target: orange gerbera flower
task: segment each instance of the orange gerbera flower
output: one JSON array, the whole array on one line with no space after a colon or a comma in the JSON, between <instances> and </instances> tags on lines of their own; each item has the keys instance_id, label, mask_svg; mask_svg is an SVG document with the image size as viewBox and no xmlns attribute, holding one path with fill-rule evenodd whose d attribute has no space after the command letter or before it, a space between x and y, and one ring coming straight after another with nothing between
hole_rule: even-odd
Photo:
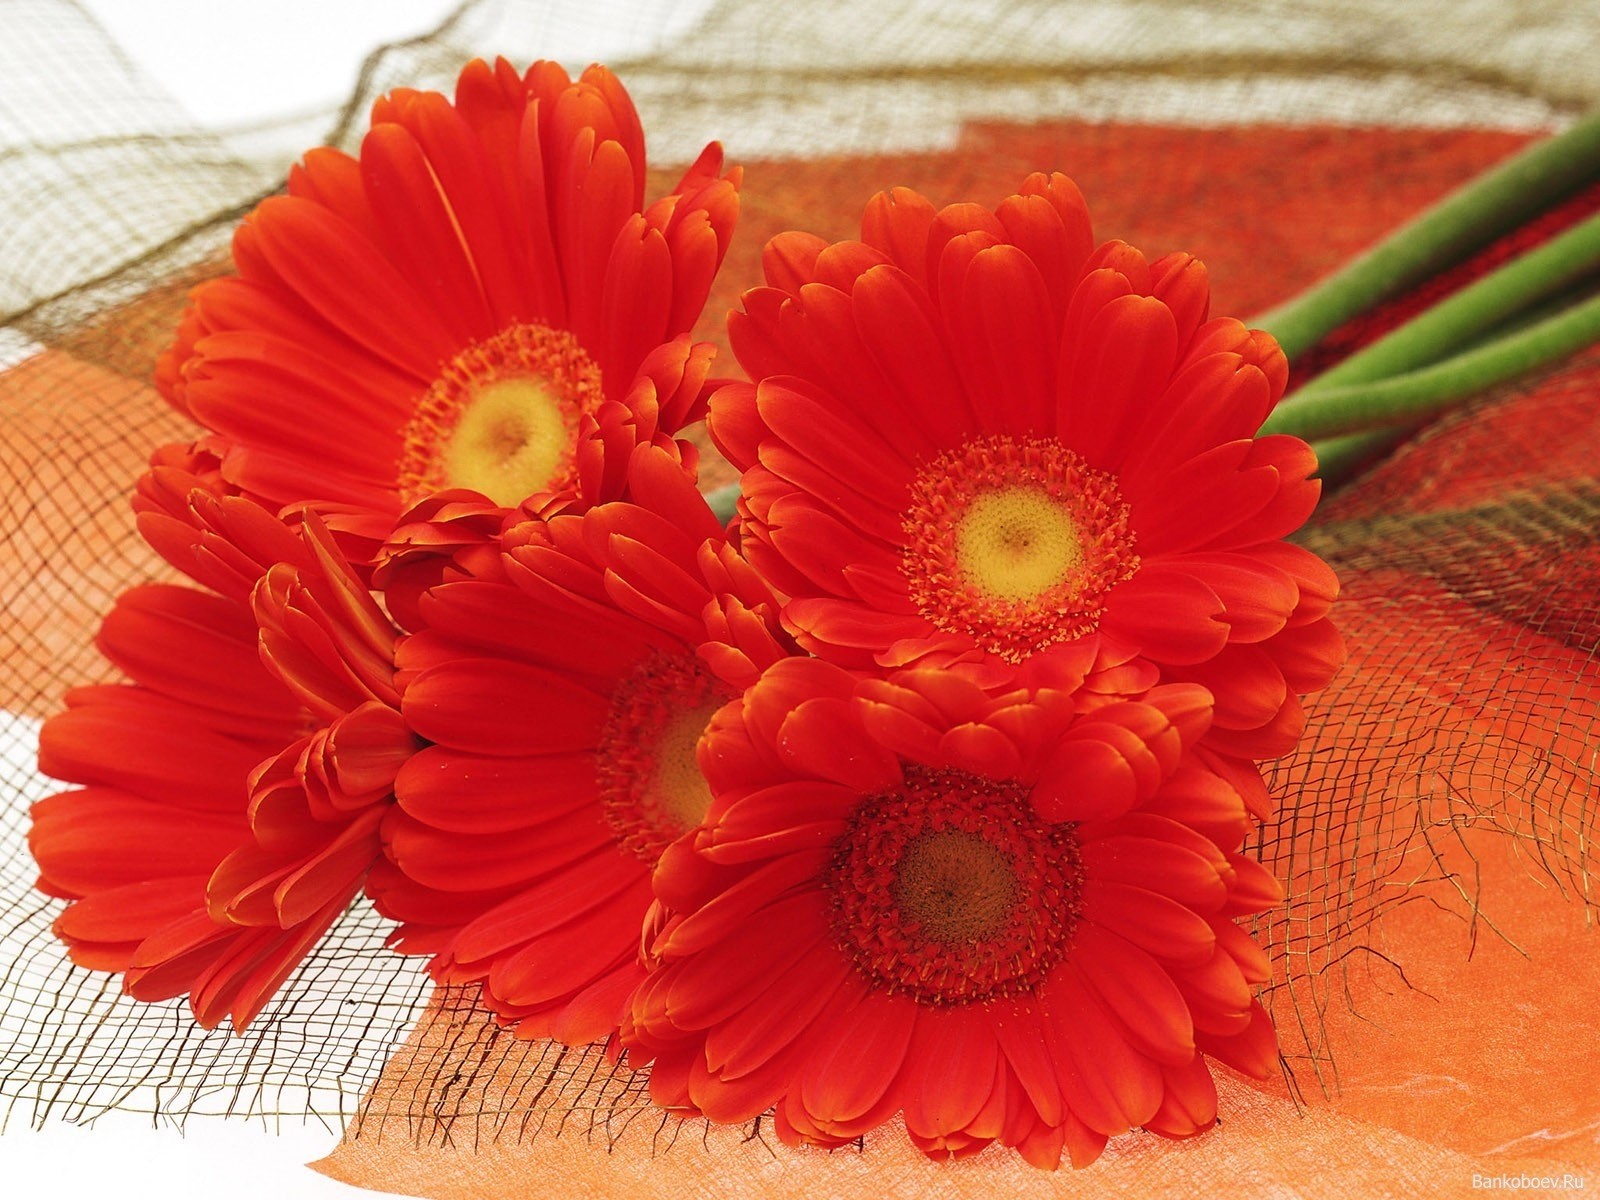
<instances>
[{"instance_id":1,"label":"orange gerbera flower","mask_svg":"<svg viewBox=\"0 0 1600 1200\"><path fill-rule=\"evenodd\" d=\"M423 593L415 606L423 625L401 647L402 710L410 726L431 743L406 764L395 783L399 806L383 827L388 858L370 885L381 912L403 923L396 940L400 950L435 954L431 969L442 982L481 983L484 1003L523 1036L552 1036L575 1045L611 1034L639 977L638 930L651 901L649 874L663 846L698 822L711 798L693 755L710 714L792 648L776 632L776 606L763 583L734 551L708 505L669 454L641 446L629 469L633 500L525 523L508 532L503 555L477 578L454 578Z\"/></svg>"},{"instance_id":2,"label":"orange gerbera flower","mask_svg":"<svg viewBox=\"0 0 1600 1200\"><path fill-rule=\"evenodd\" d=\"M162 394L214 432L228 483L272 506L315 500L338 528L380 540L402 507L434 491L467 487L508 508L538 492L610 499L583 446L598 439L611 444L660 441L703 414L700 393L712 347L688 341L737 219L737 171L721 177L721 148L711 144L670 195L644 208L644 137L631 100L611 72L594 65L574 83L557 64L538 62L521 77L502 59L493 67L474 61L460 75L454 103L437 93L400 90L377 101L358 160L331 148L312 151L290 174L287 196L268 198L241 224L232 246L238 274L196 288L173 346L157 366Z\"/></svg>"},{"instance_id":3,"label":"orange gerbera flower","mask_svg":"<svg viewBox=\"0 0 1600 1200\"><path fill-rule=\"evenodd\" d=\"M1161 663L1165 678L1199 681L1216 693L1219 731L1233 753L1264 756L1287 751L1300 731L1296 695L1323 686L1342 654L1326 615L1337 583L1313 554L1279 540L1303 523L1319 497L1310 448L1294 437L1253 437L1285 386L1286 362L1271 338L1231 320L1207 320L1208 286L1202 265L1184 254L1149 262L1122 242L1094 247L1084 201L1066 177L1035 175L993 211L969 203L940 210L904 188L877 196L866 209L862 241L833 245L797 232L775 238L764 255L768 286L749 292L729 328L735 350L754 382L728 385L712 399L711 433L743 474L741 511L750 559L788 597L783 618L805 647L845 666L953 668L990 687L1049 680L1060 661L1080 662L1084 638Z\"/></svg>"},{"instance_id":4,"label":"orange gerbera flower","mask_svg":"<svg viewBox=\"0 0 1600 1200\"><path fill-rule=\"evenodd\" d=\"M645 944L654 961L621 1032L631 1062L650 1062L650 1093L667 1107L731 1123L772 1109L783 1140L838 1146L901 1114L912 1140L932 1157L961 1157L999 1140L1041 1167L1091 1162L1109 1137L1139 1126L1167 1136L1190 1136L1215 1122L1216 1097L1203 1053L1259 1076L1276 1066L1274 1033L1250 986L1267 978L1267 960L1233 918L1269 908L1282 894L1266 869L1237 853L1249 821L1241 792L1192 753L1211 720L1211 698L1196 684L1161 685L1139 698L1077 710L1078 697L1047 689L994 696L952 673L922 670L864 682L817 658L782 661L711 722L700 758L716 799L702 827L665 851L654 880L660 903Z\"/></svg>"},{"instance_id":5,"label":"orange gerbera flower","mask_svg":"<svg viewBox=\"0 0 1600 1200\"><path fill-rule=\"evenodd\" d=\"M33 807L30 843L46 893L73 901L54 925L75 961L90 968L123 973L126 992L145 1001L188 993L196 1019L209 1028L228 1016L242 1030L355 897L379 851L378 829L398 767L417 746L398 715L393 676L393 630L314 518L297 534L247 498L219 496L190 471L164 464L140 483L140 529L170 562L212 590L151 583L124 593L102 626L98 645L133 682L76 689L41 732L40 765L47 775L88 786L48 797Z\"/></svg>"}]
</instances>

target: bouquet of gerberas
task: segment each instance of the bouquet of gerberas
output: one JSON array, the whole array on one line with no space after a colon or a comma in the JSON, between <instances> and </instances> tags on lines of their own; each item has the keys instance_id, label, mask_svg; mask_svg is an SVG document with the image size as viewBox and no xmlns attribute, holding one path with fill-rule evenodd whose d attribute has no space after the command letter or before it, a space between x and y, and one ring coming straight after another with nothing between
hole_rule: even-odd
<instances>
[{"instance_id":1,"label":"bouquet of gerberas","mask_svg":"<svg viewBox=\"0 0 1600 1200\"><path fill-rule=\"evenodd\" d=\"M964 1156L999 1141L1039 1167L1087 1163L1130 1128L1186 1138L1217 1122L1211 1061L1263 1076L1278 1064L1272 1024L1254 995L1270 966L1242 920L1273 908L1281 887L1241 846L1273 805L1260 770L1302 737L1301 697L1328 684L1345 652L1328 615L1338 584L1319 557L1287 540L1318 503L1317 456L1295 433L1360 435L1329 447L1344 462L1429 410L1595 337L1590 302L1434 363L1576 278L1547 270L1517 296L1490 279L1470 320L1442 306L1277 409L1289 368L1273 336L1211 313L1201 263L1095 240L1082 196L1064 175L1034 174L994 209L889 190L868 201L858 242L780 235L728 332L747 381L714 379L711 346L690 339L736 223L740 178L710 146L669 194L646 205L643 131L610 72L466 68L454 97L400 90L379 101L358 157L314 150L236 232L233 274L195 289L157 384L205 433L156 452L133 500L142 537L195 584L134 587L106 616L99 647L132 682L76 689L40 737L43 770L80 787L38 803L31 838L45 892L72 901L55 924L72 957L150 1001L186 994L200 1023L248 1025L333 922L364 893L439 981L480 988L482 1004L520 1037L608 1043L665 1109L739 1123L769 1112L784 1141L834 1147L895 1120L930 1157ZM1271 320L1304 344L1436 262L1319 292ZM709 414L710 438L740 472L736 513L701 493L687 427ZM1499 211L1479 193L1402 243L1461 249L1460 212Z\"/></svg>"}]
</instances>

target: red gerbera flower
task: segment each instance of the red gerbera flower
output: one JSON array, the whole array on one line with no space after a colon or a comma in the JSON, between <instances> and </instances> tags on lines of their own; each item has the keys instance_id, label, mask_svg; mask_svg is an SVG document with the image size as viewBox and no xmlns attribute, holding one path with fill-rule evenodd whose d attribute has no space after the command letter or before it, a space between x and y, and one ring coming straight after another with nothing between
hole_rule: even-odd
<instances>
[{"instance_id":1,"label":"red gerbera flower","mask_svg":"<svg viewBox=\"0 0 1600 1200\"><path fill-rule=\"evenodd\" d=\"M698 822L711 797L694 761L695 747L711 714L790 649L776 632L776 605L676 462L658 448L640 447L630 468L631 501L519 525L505 536L505 552L481 578L454 578L424 593L415 607L423 627L400 648L404 715L429 745L404 766L395 785L400 807L384 825L388 858L370 885L381 911L400 922L399 949L436 955L431 968L440 981L482 983L483 1002L523 1036L552 1036L575 1045L611 1034L637 978L640 923L651 901L649 874L662 847Z\"/></svg>"},{"instance_id":2,"label":"red gerbera flower","mask_svg":"<svg viewBox=\"0 0 1600 1200\"><path fill-rule=\"evenodd\" d=\"M333 149L313 150L290 174L287 196L266 199L241 225L232 244L237 276L208 282L194 291L175 344L157 366L162 394L220 436L223 474L231 485L275 507L311 499L325 506L336 525L380 541L403 506L431 493L462 486L509 507L536 493L580 494L591 502L608 497L582 445L597 438L610 444L661 441L703 413L700 392L712 348L684 336L699 315L737 218L737 170L721 178L721 148L711 144L670 195L644 208L644 138L631 100L611 72L594 65L575 83L555 63L537 63L522 77L501 59L493 68L475 61L460 76L454 104L438 93L399 90L377 101L358 160Z\"/></svg>"},{"instance_id":3,"label":"red gerbera flower","mask_svg":"<svg viewBox=\"0 0 1600 1200\"><path fill-rule=\"evenodd\" d=\"M1139 698L1076 711L1073 695L1047 689L995 697L953 673L922 670L865 682L819 659L785 660L712 721L700 758L716 799L702 828L666 850L654 878L661 906L646 944L657 965L637 991L621 1037L632 1061L651 1061L650 1092L668 1108L740 1121L772 1109L784 1140L838 1146L901 1113L912 1140L930 1156L965 1156L998 1139L1043 1167L1092 1161L1109 1137L1139 1125L1167 1136L1188 1136L1213 1124L1216 1098L1203 1053L1257 1075L1276 1065L1273 1030L1249 986L1267 978L1267 960L1233 918L1269 908L1282 894L1263 867L1237 853L1249 820L1240 792L1191 753L1211 719L1210 697L1196 684L1161 685Z\"/></svg>"},{"instance_id":4,"label":"red gerbera flower","mask_svg":"<svg viewBox=\"0 0 1600 1200\"><path fill-rule=\"evenodd\" d=\"M74 900L54 925L75 961L87 967L123 973L126 992L145 1001L187 993L199 1023L211 1027L230 1014L237 1029L248 1023L355 897L379 851L378 828L397 768L416 747L397 712L393 675L394 631L314 519L297 534L248 499L218 496L189 471L167 464L150 472L140 483L139 528L168 561L213 590L150 583L124 593L102 626L98 645L133 682L76 689L41 732L40 765L47 775L88 786L52 796L34 806L30 843L46 893Z\"/></svg>"},{"instance_id":5,"label":"red gerbera flower","mask_svg":"<svg viewBox=\"0 0 1600 1200\"><path fill-rule=\"evenodd\" d=\"M1119 241L1095 249L1082 197L1066 177L1035 175L993 211L969 203L940 210L904 188L877 196L866 209L862 241L831 245L797 232L775 238L764 255L768 286L749 292L729 325L734 348L754 382L729 385L712 399L712 436L743 473L741 512L751 561L788 596L783 618L804 647L848 667L952 667L988 686L1050 681L1055 660L1091 636L1163 665L1165 678L1200 681L1216 693L1218 727L1231 752L1262 757L1290 749L1300 729L1296 694L1322 687L1342 654L1325 616L1337 585L1320 559L1279 540L1302 524L1319 497L1310 447L1293 437L1252 437L1285 387L1286 361L1271 338L1231 320L1207 320L1208 286L1202 265L1184 254L1149 262Z\"/></svg>"}]
</instances>

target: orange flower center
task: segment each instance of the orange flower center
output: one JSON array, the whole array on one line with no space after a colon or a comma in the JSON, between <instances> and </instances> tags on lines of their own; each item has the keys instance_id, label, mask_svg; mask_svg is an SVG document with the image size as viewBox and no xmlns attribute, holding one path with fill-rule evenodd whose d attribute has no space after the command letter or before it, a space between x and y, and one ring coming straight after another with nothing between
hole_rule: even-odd
<instances>
[{"instance_id":1,"label":"orange flower center","mask_svg":"<svg viewBox=\"0 0 1600 1200\"><path fill-rule=\"evenodd\" d=\"M964 772L911 766L900 791L868 799L859 806L835 846L826 881L835 940L868 979L891 992L902 992L930 1005L958 1005L1035 992L1068 949L1080 910L1080 858L1073 824L1043 825L1033 814L1025 785L991 780Z\"/></svg>"},{"instance_id":2,"label":"orange flower center","mask_svg":"<svg viewBox=\"0 0 1600 1200\"><path fill-rule=\"evenodd\" d=\"M610 713L597 749L599 790L604 811L622 846L652 865L667 845L702 822L713 797L697 763L697 745L711 717L734 695L692 655L655 654L638 667L616 688Z\"/></svg>"},{"instance_id":3,"label":"orange flower center","mask_svg":"<svg viewBox=\"0 0 1600 1200\"><path fill-rule=\"evenodd\" d=\"M576 445L581 417L597 408L603 397L599 370L570 333L537 324L518 324L484 341L472 343L452 359L421 398L405 431L396 484L406 503L448 488L467 488L481 493L509 508L536 493L562 490L576 482Z\"/></svg>"},{"instance_id":4,"label":"orange flower center","mask_svg":"<svg viewBox=\"0 0 1600 1200\"><path fill-rule=\"evenodd\" d=\"M1139 569L1127 507L1112 475L1090 468L1079 456L1056 441L993 436L972 441L925 466L912 486L912 499L902 522L907 541L902 565L911 599L920 614L941 631L968 634L979 647L1016 663L1052 644L1078 637L1097 629L1110 590Z\"/></svg>"}]
</instances>

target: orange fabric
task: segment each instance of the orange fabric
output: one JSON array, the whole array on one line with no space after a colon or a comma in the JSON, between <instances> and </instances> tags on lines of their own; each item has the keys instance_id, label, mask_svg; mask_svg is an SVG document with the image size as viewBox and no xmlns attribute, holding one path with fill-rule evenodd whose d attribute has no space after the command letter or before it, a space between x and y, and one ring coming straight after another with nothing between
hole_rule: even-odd
<instances>
[{"instance_id":1,"label":"orange fabric","mask_svg":"<svg viewBox=\"0 0 1600 1200\"><path fill-rule=\"evenodd\" d=\"M0 415L8 434L0 448L0 480L4 481L0 527L0 560L6 572L4 648L9 675L21 694L9 687L0 704L11 711L41 717L57 710L66 687L111 680L115 674L92 644L101 618L130 580L167 574L159 560L133 532L127 503L95 504L91 497L127 495L155 445L184 436L190 427L143 382L82 361L64 350L50 350L0 374Z\"/></svg>"},{"instance_id":2,"label":"orange fabric","mask_svg":"<svg viewBox=\"0 0 1600 1200\"><path fill-rule=\"evenodd\" d=\"M1403 906L1384 919L1375 948L1404 968L1407 988L1393 968L1376 959L1357 970L1350 997L1362 1020L1340 1022L1340 1092L1327 1102L1330 1109L1463 1153L1488 1173L1503 1173L1510 1162L1529 1157L1573 1164L1580 1174L1600 1175L1600 1089L1586 1049L1600 1044L1600 945L1579 904L1536 876L1529 849L1492 834L1477 834L1447 854L1444 862L1493 895L1494 902L1468 956L1470 932L1460 919L1424 903Z\"/></svg>"},{"instance_id":3,"label":"orange fabric","mask_svg":"<svg viewBox=\"0 0 1600 1200\"><path fill-rule=\"evenodd\" d=\"M1409 989L1382 962L1354 974L1350 999L1361 1018L1342 1013L1332 1028L1341 1092L1324 1100L1312 1078L1302 1079L1303 1109L1281 1087L1264 1090L1219 1070L1220 1129L1189 1143L1175 1144L1141 1132L1114 1141L1100 1162L1084 1171L1045 1176L995 1146L970 1162L937 1168L915 1152L897 1129L881 1129L862 1153L798 1152L733 1128L676 1127L637 1100L618 1103L618 1117L595 1124L583 1113L564 1118L574 1080L604 1069L593 1055L577 1055L556 1088L529 1087L534 1071L505 1070L451 1100L433 1119L395 1116L360 1129L317 1169L360 1186L453 1200L539 1195L683 1199L688 1197L1115 1196L1329 1197L1473 1194L1473 1176L1594 1177L1600 1170L1595 1131L1600 1105L1585 1049L1600 1043L1600 953L1580 907L1533 877L1521 852L1480 836L1474 846L1483 886L1496 894L1494 923L1521 951L1482 929L1472 958L1461 920L1425 903L1403 906L1385 920L1375 948L1405 967ZM394 1101L418 1070L433 1070L457 1052L494 1044L487 1030L436 1007L377 1089ZM1464 852L1450 855L1450 866L1467 866ZM1285 1030L1285 1051L1295 1053L1293 1032Z\"/></svg>"},{"instance_id":4,"label":"orange fabric","mask_svg":"<svg viewBox=\"0 0 1600 1200\"><path fill-rule=\"evenodd\" d=\"M1390 1196L1464 1197L1485 1194L1472 1186L1474 1176L1586 1177L1582 1168L1547 1158L1503 1157L1489 1163L1324 1109L1299 1110L1288 1100L1266 1096L1230 1079L1219 1083L1224 1129L1192 1144L1175 1146L1143 1132L1130 1135L1085 1172L1042 1173L997 1149L949 1166L933 1165L890 1131L871 1141L865 1153L801 1151L746 1140L741 1130L721 1128L653 1156L648 1134L609 1147L604 1141L575 1137L469 1146L419 1145L401 1138L349 1142L315 1167L327 1175L362 1187L455 1200L503 1200L508 1197L559 1196L566 1200L685 1200L708 1196L770 1200L849 1200L892 1197L945 1198L1125 1197L1182 1200L1210 1196L1255 1200L1330 1200Z\"/></svg>"},{"instance_id":5,"label":"orange fabric","mask_svg":"<svg viewBox=\"0 0 1600 1200\"><path fill-rule=\"evenodd\" d=\"M437 1001L374 1089L362 1121L319 1170L354 1183L433 1197L572 1196L1230 1196L1473 1195L1473 1175L1600 1175L1600 1079L1589 1060L1600 1039L1600 948L1577 887L1595 815L1582 802L1587 748L1563 713L1597 710L1591 648L1557 620L1534 633L1485 610L1540 600L1560 573L1529 559L1523 595L1495 577L1469 603L1445 594L1426 552L1449 526L1379 527L1369 560L1347 572L1339 622L1354 651L1345 676L1311 709L1310 746L1273 783L1289 829L1303 796L1336 806L1313 817L1339 830L1327 840L1267 836L1266 859L1290 884L1299 933L1268 924L1277 958L1315 982L1272 989L1272 1007L1303 1112L1283 1084L1261 1090L1230 1077L1221 1084L1221 1128L1186 1145L1140 1133L1116 1140L1095 1167L1048 1177L997 1148L947 1169L922 1161L895 1127L879 1131L862 1152L794 1152L765 1137L662 1117L595 1053L509 1043L451 995ZM994 201L1031 169L1066 169L1089 197L1100 236L1121 236L1155 253L1188 248L1209 264L1218 312L1249 313L1305 285L1459 181L1517 148L1519 136L1486 132L1313 129L1171 129L1062 123L1028 128L976 127L952 154L749 165L744 221L701 334L720 338L720 315L757 276L760 244L783 227L847 237L869 190L904 182L940 200ZM1592 477L1600 436L1591 400L1600 372L1590 363L1480 420L1462 419L1425 449L1325 507L1317 537L1359 548L1376 513L1456 511L1503 496L1508 472L1521 488ZM1375 773L1371 795L1341 790L1338 771L1383 729L1418 720L1427 756L1417 767L1405 742L1384 743L1394 771ZM1517 430L1538 426L1545 446L1559 429L1565 441L1549 468L1520 454ZM1342 924L1318 938L1312 917L1323 902ZM1577 866L1544 852L1577 837ZM1461 919L1478 895L1486 901L1475 925ZM1508 536L1492 561L1519 562ZM1538 788L1572 801L1541 801Z\"/></svg>"}]
</instances>

